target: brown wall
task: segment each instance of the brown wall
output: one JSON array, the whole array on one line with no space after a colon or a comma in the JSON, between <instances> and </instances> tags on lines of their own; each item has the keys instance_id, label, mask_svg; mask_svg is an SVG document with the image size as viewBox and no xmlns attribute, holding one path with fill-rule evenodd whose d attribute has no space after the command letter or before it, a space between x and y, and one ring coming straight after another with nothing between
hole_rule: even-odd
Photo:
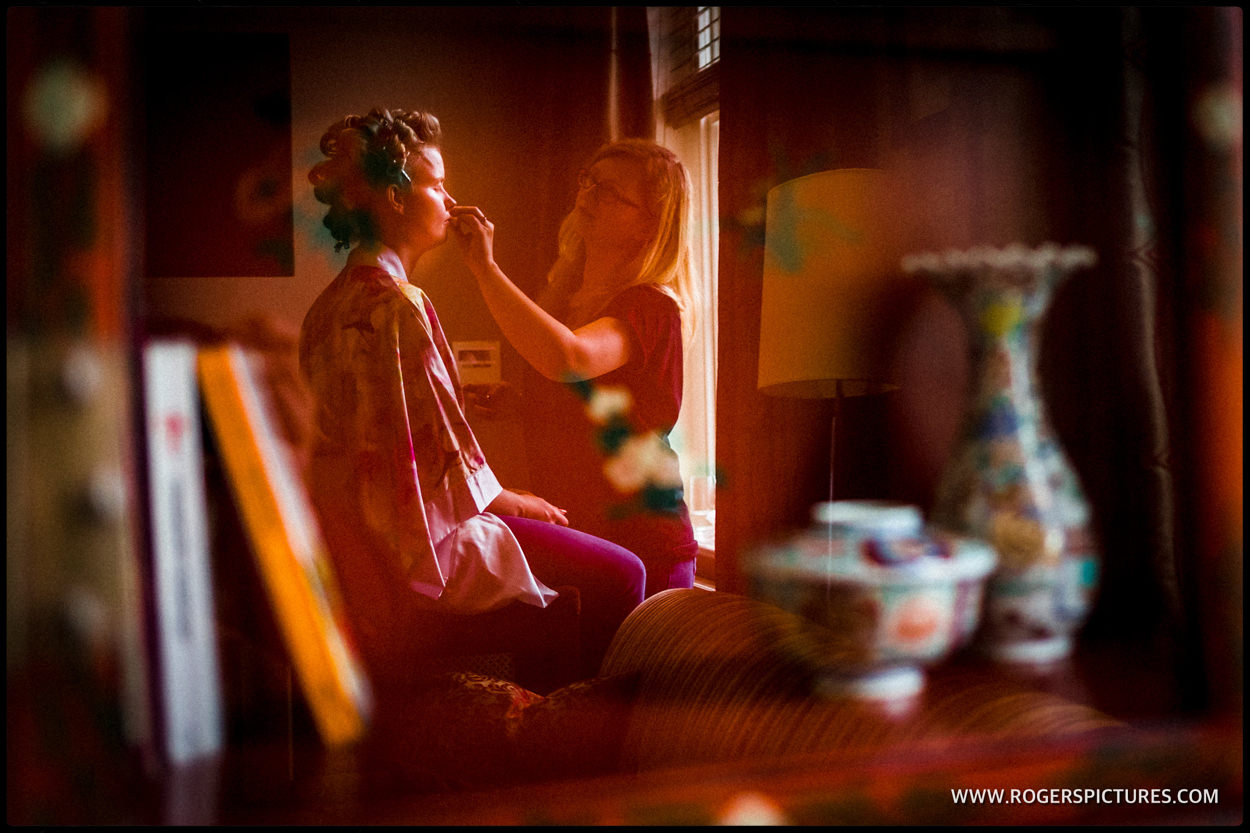
<instances>
[{"instance_id":1,"label":"brown wall","mask_svg":"<svg viewBox=\"0 0 1250 833\"><path fill-rule=\"evenodd\" d=\"M827 495L831 401L773 399L756 391L765 196L772 186L803 174L839 167L883 167L901 176L913 214L907 251L1051 242L1092 245L1101 261L1060 288L1043 327L1040 364L1046 406L1091 499L1104 558L1103 590L1091 624L1138 640L1163 623L1179 628L1186 565L1194 556L1174 502L1185 464L1185 428L1168 419L1182 411L1172 380L1184 353L1171 328L1184 299L1175 261L1182 237L1175 223L1184 158L1169 142L1186 117L1176 87L1186 65L1175 12L1147 18L1139 35L1133 15L1114 9L771 9L727 7L722 12L720 346L717 405L717 456L723 476L717 495L717 584L720 589L743 590L742 562L762 542L806 524L810 506ZM901 388L888 395L847 400L838 428L838 497L893 498L930 508L937 479L951 449L968 394L963 325L927 286L913 285L880 332L893 351Z\"/></svg>"},{"instance_id":2,"label":"brown wall","mask_svg":"<svg viewBox=\"0 0 1250 833\"><path fill-rule=\"evenodd\" d=\"M260 315L293 332L316 296L337 274L347 254L333 252L333 242L321 223L325 207L315 201L305 175L321 157L318 146L325 128L348 113L364 113L372 106L432 110L442 122L449 192L461 203L480 205L496 225L495 252L501 267L527 291L538 285L555 256L557 230L574 197L575 171L607 137L608 8L436 9L410 8L193 9L147 12L145 35L154 42L210 32L263 32L287 35L290 53L291 153L290 185L293 196L293 274L246 277L201 272L199 277L174 277L146 270L141 305L148 320L182 319L215 328L231 328ZM505 381L522 382L522 361L502 337L452 243L425 255L413 279L432 297L449 340L499 340ZM528 472L517 419L482 421L476 428L486 453L506 485L526 487ZM155 151L158 161L168 154L174 166L194 166L195 160L181 158L182 145L173 141ZM222 171L198 170L205 190ZM179 246L199 235L189 228ZM210 213L201 222L218 222Z\"/></svg>"},{"instance_id":3,"label":"brown wall","mask_svg":"<svg viewBox=\"0 0 1250 833\"><path fill-rule=\"evenodd\" d=\"M227 275L191 278L147 274L144 286L147 316L185 318L214 326L228 326L260 313L297 326L316 295L333 277L343 262L321 224L324 208L312 198L306 171L321 158L317 146L325 127L348 113L362 113L372 106L430 109L442 120L449 190L460 202L481 205L496 224L496 252L501 265L526 289L539 280L554 256L555 228L572 202L574 174L584 157L606 138L606 122L595 114L606 111L606 10L411 9L203 9L147 13L148 33L154 37L176 37L179 31L246 31L288 34L290 47L294 220L294 276L240 278ZM418 281L431 293L450 339L499 338L498 331L455 252L450 247L430 253L419 267Z\"/></svg>"}]
</instances>

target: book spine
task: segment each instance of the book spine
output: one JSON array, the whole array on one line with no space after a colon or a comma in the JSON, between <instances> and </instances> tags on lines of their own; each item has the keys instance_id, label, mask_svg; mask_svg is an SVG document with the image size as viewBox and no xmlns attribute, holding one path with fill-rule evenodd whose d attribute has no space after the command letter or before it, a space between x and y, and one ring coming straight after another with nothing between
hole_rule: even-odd
<instances>
[{"instance_id":1,"label":"book spine","mask_svg":"<svg viewBox=\"0 0 1250 833\"><path fill-rule=\"evenodd\" d=\"M164 756L172 764L183 764L217 754L224 744L222 691L217 651L196 369L196 348L191 342L153 341L145 346L143 371L150 503L155 648L160 722Z\"/></svg>"},{"instance_id":2,"label":"book spine","mask_svg":"<svg viewBox=\"0 0 1250 833\"><path fill-rule=\"evenodd\" d=\"M247 353L237 346L202 348L199 357L200 383L226 471L287 649L323 740L331 746L354 741L364 733L371 694L346 635L331 567L304 485L298 476L289 450L279 435L264 386L252 369Z\"/></svg>"}]
</instances>

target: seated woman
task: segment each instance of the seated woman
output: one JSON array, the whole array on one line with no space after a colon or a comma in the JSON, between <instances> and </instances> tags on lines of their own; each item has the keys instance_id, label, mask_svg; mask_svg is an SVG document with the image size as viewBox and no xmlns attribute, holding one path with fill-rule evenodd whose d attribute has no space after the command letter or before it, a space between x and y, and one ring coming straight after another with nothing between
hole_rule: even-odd
<instances>
[{"instance_id":1,"label":"seated woman","mask_svg":"<svg viewBox=\"0 0 1250 833\"><path fill-rule=\"evenodd\" d=\"M538 496L503 489L490 469L466 420L457 368L431 301L409 278L420 256L444 242L450 222L464 212L446 190L438 120L427 112L372 110L365 116L349 116L329 127L319 145L326 158L308 174L317 199L330 207L324 221L336 241L335 249L351 248L344 268L311 305L300 332L299 363L316 403L310 476L314 498L342 584L351 624L372 675L394 678L394 665L420 662L412 650L421 611L486 612L515 601L544 608L556 596L550 585L574 585L581 593L583 668L592 674L619 623L642 600L646 573L639 559L624 548L568 528L562 512Z\"/></svg>"},{"instance_id":2,"label":"seated woman","mask_svg":"<svg viewBox=\"0 0 1250 833\"><path fill-rule=\"evenodd\" d=\"M680 486L678 459L668 440L679 415L683 383L683 343L693 328L692 196L689 175L672 151L645 139L624 139L603 146L579 175L576 204L561 226L558 259L537 302L531 301L501 270L492 257L494 226L479 214L467 213L457 218L456 229L465 238L466 258L489 308L508 340L544 379L532 379L526 389L526 430L534 484L568 510L569 525L623 545L640 556L647 569L647 594L693 585L698 548ZM594 414L600 400L620 402L634 439L622 446L626 454L605 455L603 414ZM662 475L651 482L634 471L646 467L620 463L632 453Z\"/></svg>"}]
</instances>

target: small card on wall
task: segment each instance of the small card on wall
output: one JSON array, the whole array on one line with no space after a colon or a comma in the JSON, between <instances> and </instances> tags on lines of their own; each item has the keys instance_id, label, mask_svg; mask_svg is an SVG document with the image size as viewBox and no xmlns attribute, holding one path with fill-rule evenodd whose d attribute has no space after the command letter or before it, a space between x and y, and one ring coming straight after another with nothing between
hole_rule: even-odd
<instances>
[{"instance_id":1,"label":"small card on wall","mask_svg":"<svg viewBox=\"0 0 1250 833\"><path fill-rule=\"evenodd\" d=\"M452 345L462 385L479 384L496 384L501 381L500 346L499 341L455 341Z\"/></svg>"}]
</instances>

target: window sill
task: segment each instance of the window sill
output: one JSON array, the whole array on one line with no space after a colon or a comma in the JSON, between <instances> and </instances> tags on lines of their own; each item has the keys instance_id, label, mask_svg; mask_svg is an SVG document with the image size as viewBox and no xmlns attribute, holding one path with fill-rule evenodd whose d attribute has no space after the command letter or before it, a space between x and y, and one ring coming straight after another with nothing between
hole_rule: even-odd
<instances>
[{"instance_id":1,"label":"window sill","mask_svg":"<svg viewBox=\"0 0 1250 833\"><path fill-rule=\"evenodd\" d=\"M715 590L715 560L714 539L710 543L704 544L701 540L697 556L696 567L695 586L710 590Z\"/></svg>"}]
</instances>

